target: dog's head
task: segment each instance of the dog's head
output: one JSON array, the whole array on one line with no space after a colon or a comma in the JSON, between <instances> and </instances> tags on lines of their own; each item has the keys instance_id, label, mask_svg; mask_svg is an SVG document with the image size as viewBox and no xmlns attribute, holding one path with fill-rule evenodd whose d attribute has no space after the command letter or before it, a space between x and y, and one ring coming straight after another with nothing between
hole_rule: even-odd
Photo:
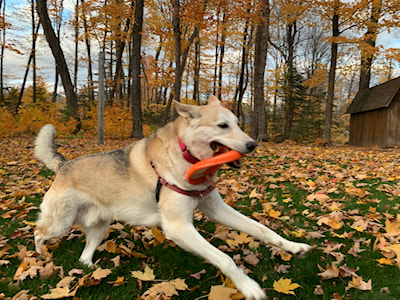
<instances>
[{"instance_id":1,"label":"dog's head","mask_svg":"<svg viewBox=\"0 0 400 300\"><path fill-rule=\"evenodd\" d=\"M175 107L178 113L184 121L179 123L178 133L180 137L194 156L201 160L231 150L235 150L243 154L253 151L257 145L254 140L247 135L239 128L237 117L230 111L222 106L220 102L215 96L211 96L208 101L208 104L203 106L193 106L175 102ZM240 167L239 161L230 164L235 167Z\"/></svg>"}]
</instances>

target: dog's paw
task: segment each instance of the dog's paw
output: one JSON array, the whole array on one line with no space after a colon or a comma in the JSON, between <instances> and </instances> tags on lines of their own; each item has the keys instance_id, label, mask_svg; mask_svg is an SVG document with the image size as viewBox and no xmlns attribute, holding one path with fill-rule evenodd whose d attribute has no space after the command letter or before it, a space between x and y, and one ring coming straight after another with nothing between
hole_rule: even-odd
<instances>
[{"instance_id":1,"label":"dog's paw","mask_svg":"<svg viewBox=\"0 0 400 300\"><path fill-rule=\"evenodd\" d=\"M239 287L237 284L236 286L240 292L244 295L246 299L255 300L265 300L266 296L264 292L260 287L257 282L248 277L247 280L242 281Z\"/></svg>"},{"instance_id":2,"label":"dog's paw","mask_svg":"<svg viewBox=\"0 0 400 300\"><path fill-rule=\"evenodd\" d=\"M310 251L316 247L303 243L294 243L291 248L290 252L296 255L303 256L304 256Z\"/></svg>"},{"instance_id":3,"label":"dog's paw","mask_svg":"<svg viewBox=\"0 0 400 300\"><path fill-rule=\"evenodd\" d=\"M79 262L86 266L87 267L91 268L93 265L92 261L90 259L86 259L81 257L79 260Z\"/></svg>"}]
</instances>

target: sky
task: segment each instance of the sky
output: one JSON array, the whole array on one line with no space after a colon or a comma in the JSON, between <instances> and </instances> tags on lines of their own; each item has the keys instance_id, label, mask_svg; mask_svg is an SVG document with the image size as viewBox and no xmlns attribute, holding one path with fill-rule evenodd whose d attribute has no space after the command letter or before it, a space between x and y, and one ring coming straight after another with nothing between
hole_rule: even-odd
<instances>
[{"instance_id":1,"label":"sky","mask_svg":"<svg viewBox=\"0 0 400 300\"><path fill-rule=\"evenodd\" d=\"M8 12L7 21L11 23L16 30L7 30L6 43L14 44L22 51L22 55L6 49L5 58L5 73L7 77L4 83L8 86L18 86L22 81L29 55L31 42L30 40L31 30L30 0L6 0L6 12ZM42 76L48 83L50 90L54 81L55 67L53 56L43 35L39 37L37 48L37 58L38 74ZM72 69L72 64L74 60L72 56L74 45L72 35L72 29L68 25L64 25L62 31L62 45L66 59ZM400 28L387 32L383 32L378 37L377 44L387 48L400 48ZM78 74L78 86L87 81L86 64L82 59ZM64 9L67 16L74 10L75 0L64 0ZM94 73L97 73L98 59L98 54L93 51L93 55L94 63L93 62ZM84 44L80 43L80 55L83 59L86 57ZM394 76L400 76L400 68L398 64L395 67ZM31 72L27 83L31 82ZM93 44L94 49L97 46Z\"/></svg>"}]
</instances>

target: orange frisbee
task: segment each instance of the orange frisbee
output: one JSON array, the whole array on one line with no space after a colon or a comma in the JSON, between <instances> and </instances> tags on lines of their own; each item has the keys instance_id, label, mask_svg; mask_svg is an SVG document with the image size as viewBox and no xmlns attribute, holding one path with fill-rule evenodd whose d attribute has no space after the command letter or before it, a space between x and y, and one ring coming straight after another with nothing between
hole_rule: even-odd
<instances>
[{"instance_id":1,"label":"orange frisbee","mask_svg":"<svg viewBox=\"0 0 400 300\"><path fill-rule=\"evenodd\" d=\"M238 160L245 155L234 150L230 150L230 151L202 160L192 165L189 169L186 174L186 178L189 183L194 185L202 183L206 181L208 176L215 174L218 170L223 164L232 162Z\"/></svg>"}]
</instances>

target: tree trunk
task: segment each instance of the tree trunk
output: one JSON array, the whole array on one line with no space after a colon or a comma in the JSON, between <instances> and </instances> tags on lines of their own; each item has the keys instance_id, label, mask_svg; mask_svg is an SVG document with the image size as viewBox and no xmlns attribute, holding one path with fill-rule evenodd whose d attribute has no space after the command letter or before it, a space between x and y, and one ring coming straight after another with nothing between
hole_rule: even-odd
<instances>
[{"instance_id":1,"label":"tree trunk","mask_svg":"<svg viewBox=\"0 0 400 300\"><path fill-rule=\"evenodd\" d=\"M6 30L5 17L6 19L5 10L6 4L6 0L0 0L0 9L2 17L2 22L1 26L2 30L2 34L1 38L2 38L1 42L0 59L0 103L4 103L4 84L3 80L4 74L4 55L6 43L5 44L5 39L6 35L5 34ZM18 111L18 107L17 105L16 112Z\"/></svg>"},{"instance_id":2,"label":"tree trunk","mask_svg":"<svg viewBox=\"0 0 400 300\"><path fill-rule=\"evenodd\" d=\"M35 28L36 30L35 19L35 4L34 0L32 0L31 3L31 8L32 28L32 55L33 53L32 62L32 72L33 76L32 81L33 82L32 87L33 87L32 94L32 99L33 103L36 103L37 97L36 93L37 89L36 84L36 36L35 38L36 33Z\"/></svg>"},{"instance_id":3,"label":"tree trunk","mask_svg":"<svg viewBox=\"0 0 400 300\"><path fill-rule=\"evenodd\" d=\"M255 42L254 78L254 106L252 120L252 136L258 141L262 141L266 140L267 133L266 114L264 92L264 82L265 70L267 55L267 48L269 36L269 17L270 13L269 4L269 0L262 0L261 17L257 28Z\"/></svg>"},{"instance_id":4,"label":"tree trunk","mask_svg":"<svg viewBox=\"0 0 400 300\"><path fill-rule=\"evenodd\" d=\"M223 12L222 27L222 33L220 49L219 61L218 82L217 97L221 99L223 97L221 96L222 90L222 86L223 68L223 64L225 49L225 44L227 35L225 30L226 16L225 12Z\"/></svg>"},{"instance_id":5,"label":"tree trunk","mask_svg":"<svg viewBox=\"0 0 400 300\"><path fill-rule=\"evenodd\" d=\"M175 45L175 70L174 93L174 100L180 102L181 84L183 69L181 58L181 39L180 16L180 0L172 0L173 12L173 17L172 21L174 37Z\"/></svg>"},{"instance_id":6,"label":"tree trunk","mask_svg":"<svg viewBox=\"0 0 400 300\"><path fill-rule=\"evenodd\" d=\"M141 49L142 35L141 35L143 24L143 20L144 0L136 0L134 4L135 6L135 22L133 26L132 37L133 44L132 51L132 87L131 100L132 106L133 126L132 130L131 137L139 139L143 137L142 122L142 114L141 105L142 101L141 92L141 82L140 78L141 70Z\"/></svg>"},{"instance_id":7,"label":"tree trunk","mask_svg":"<svg viewBox=\"0 0 400 300\"><path fill-rule=\"evenodd\" d=\"M78 12L79 6L79 0L76 0L75 7L74 36L75 41L74 56L74 80L75 94L77 91L78 71L78 62L79 56L78 58L79 44L79 10Z\"/></svg>"},{"instance_id":8,"label":"tree trunk","mask_svg":"<svg viewBox=\"0 0 400 300\"><path fill-rule=\"evenodd\" d=\"M85 16L83 17L83 21L85 36L85 42L87 51L88 61L88 94L89 104L93 103L94 101L94 93L93 74L92 68L91 51L91 46L89 37L88 28L87 22ZM81 0L81 3L85 2L83 1L85 0Z\"/></svg>"},{"instance_id":9,"label":"tree trunk","mask_svg":"<svg viewBox=\"0 0 400 300\"><path fill-rule=\"evenodd\" d=\"M369 88L371 77L371 69L375 50L376 40L378 33L379 24L378 24L382 9L382 0L373 0L371 5L371 15L368 22L367 31L364 35L363 41L361 45L361 65L359 85L359 90L365 89Z\"/></svg>"},{"instance_id":10,"label":"tree trunk","mask_svg":"<svg viewBox=\"0 0 400 300\"><path fill-rule=\"evenodd\" d=\"M57 100L58 89L59 79L59 74L57 64L55 67L55 79L52 96L52 101L54 104ZM60 18L58 18L55 23L56 29L56 34L59 44L60 42L61 26L61 22ZM57 15L62 15L62 11L57 13L59 14ZM74 81L74 85L76 89L76 81ZM75 64L77 64L77 61L75 59ZM77 73L77 65L75 67ZM76 75L74 78L76 79Z\"/></svg>"},{"instance_id":11,"label":"tree trunk","mask_svg":"<svg viewBox=\"0 0 400 300\"><path fill-rule=\"evenodd\" d=\"M22 104L22 99L26 83L29 72L29 69L34 55L34 51L32 48L31 51L30 56L29 56L27 65L23 79L19 96L18 101L15 108L15 114L17 114L21 104ZM34 37L35 38L37 38L38 32L40 27L40 23L38 23L37 25L36 23L36 27L35 31L36 33Z\"/></svg>"},{"instance_id":12,"label":"tree trunk","mask_svg":"<svg viewBox=\"0 0 400 300\"><path fill-rule=\"evenodd\" d=\"M324 137L325 141L329 144L331 144L331 134L332 120L333 104L335 88L336 67L337 63L338 47L337 38L340 34L339 29L339 16L337 12L339 8L340 4L340 0L335 0L334 14L332 20L332 31L331 52L331 57L329 74L328 83L328 88L326 104L325 111L325 116Z\"/></svg>"},{"instance_id":13,"label":"tree trunk","mask_svg":"<svg viewBox=\"0 0 400 300\"><path fill-rule=\"evenodd\" d=\"M242 105L242 101L245 90L245 76L246 68L248 61L248 43L247 41L249 37L248 36L248 30L249 24L248 20L246 20L243 37L242 51L241 60L241 66L240 70L238 86L236 88L235 93L234 100L236 103L236 116L240 119L241 119Z\"/></svg>"},{"instance_id":14,"label":"tree trunk","mask_svg":"<svg viewBox=\"0 0 400 300\"><path fill-rule=\"evenodd\" d=\"M200 102L200 68L201 64L200 57L200 37L195 38L195 53L194 72L194 81L193 94L193 98L199 106Z\"/></svg>"},{"instance_id":15,"label":"tree trunk","mask_svg":"<svg viewBox=\"0 0 400 300\"><path fill-rule=\"evenodd\" d=\"M47 9L47 5L46 0L37 0L37 10L44 32L47 41L50 47L59 71L65 91L68 108L72 116L79 120L77 113L77 97L71 79L68 68L62 49L51 24Z\"/></svg>"},{"instance_id":16,"label":"tree trunk","mask_svg":"<svg viewBox=\"0 0 400 300\"><path fill-rule=\"evenodd\" d=\"M297 23L295 19L292 23L287 24L286 31L286 36L287 46L288 52L286 61L287 67L285 83L286 87L285 96L285 119L284 132L283 134L285 139L290 138L293 124L295 111L296 107L294 89L294 75L295 77L294 56L295 38L298 32L297 27Z\"/></svg>"}]
</instances>

